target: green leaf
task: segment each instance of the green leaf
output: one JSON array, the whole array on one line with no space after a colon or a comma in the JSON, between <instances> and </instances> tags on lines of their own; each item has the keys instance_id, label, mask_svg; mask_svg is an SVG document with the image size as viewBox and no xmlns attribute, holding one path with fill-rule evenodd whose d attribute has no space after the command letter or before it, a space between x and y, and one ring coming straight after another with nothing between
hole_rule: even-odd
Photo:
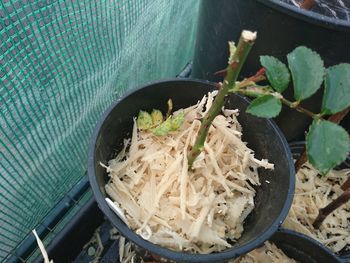
<instances>
[{"instance_id":1,"label":"green leaf","mask_svg":"<svg viewBox=\"0 0 350 263\"><path fill-rule=\"evenodd\" d=\"M349 136L345 129L338 125L328 121L324 120L315 120L310 127L306 140L307 153L309 162L317 169L319 170L321 174L326 174L330 170L344 161L348 154L350 149L350 141Z\"/></svg>"},{"instance_id":2,"label":"green leaf","mask_svg":"<svg viewBox=\"0 0 350 263\"><path fill-rule=\"evenodd\" d=\"M181 111L180 113L175 116L173 116L171 121L172 127L172 131L175 131L176 130L183 124L185 115L184 111Z\"/></svg>"},{"instance_id":3,"label":"green leaf","mask_svg":"<svg viewBox=\"0 0 350 263\"><path fill-rule=\"evenodd\" d=\"M264 95L253 100L247 109L246 112L259 117L270 118L276 117L280 112L282 106L280 100L275 97L271 95Z\"/></svg>"},{"instance_id":4,"label":"green leaf","mask_svg":"<svg viewBox=\"0 0 350 263\"><path fill-rule=\"evenodd\" d=\"M168 134L172 129L172 120L170 116L168 119L167 119L162 123L158 126L156 128L152 129L153 133L157 136L164 136Z\"/></svg>"},{"instance_id":5,"label":"green leaf","mask_svg":"<svg viewBox=\"0 0 350 263\"><path fill-rule=\"evenodd\" d=\"M145 130L151 128L153 125L152 117L151 116L148 112L144 111L140 111L137 118L137 127L141 130Z\"/></svg>"},{"instance_id":6,"label":"green leaf","mask_svg":"<svg viewBox=\"0 0 350 263\"><path fill-rule=\"evenodd\" d=\"M160 136L164 136L168 134L168 133L172 131L176 131L179 127L180 128L184 121L185 114L183 111L174 116L172 116L168 118L162 123L153 129L152 130L155 135Z\"/></svg>"},{"instance_id":7,"label":"green leaf","mask_svg":"<svg viewBox=\"0 0 350 263\"><path fill-rule=\"evenodd\" d=\"M350 106L350 64L346 64L344 63L331 67L326 70L325 85L325 90L323 98L322 107L322 113L329 114L334 114L341 111Z\"/></svg>"},{"instance_id":8,"label":"green leaf","mask_svg":"<svg viewBox=\"0 0 350 263\"><path fill-rule=\"evenodd\" d=\"M154 126L156 126L162 123L163 121L163 116L161 111L156 109L153 109L152 113L151 114L153 125Z\"/></svg>"},{"instance_id":9,"label":"green leaf","mask_svg":"<svg viewBox=\"0 0 350 263\"><path fill-rule=\"evenodd\" d=\"M324 64L320 56L315 52L308 48L302 46L297 48L287 55L289 67L292 75L294 90L294 98L298 101L303 100L313 95L320 87L323 81L324 73Z\"/></svg>"},{"instance_id":10,"label":"green leaf","mask_svg":"<svg viewBox=\"0 0 350 263\"><path fill-rule=\"evenodd\" d=\"M260 58L260 62L263 67L264 67L266 71L266 75L273 88L280 93L281 93L287 88L290 81L290 75L288 69L285 64L280 61L276 58L271 56L261 56Z\"/></svg>"}]
</instances>

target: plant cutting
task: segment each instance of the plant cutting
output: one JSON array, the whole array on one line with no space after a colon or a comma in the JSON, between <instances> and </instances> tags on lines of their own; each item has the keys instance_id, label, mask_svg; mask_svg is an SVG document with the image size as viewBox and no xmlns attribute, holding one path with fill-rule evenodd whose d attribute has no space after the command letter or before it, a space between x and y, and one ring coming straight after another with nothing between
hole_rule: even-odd
<instances>
[{"instance_id":1,"label":"plant cutting","mask_svg":"<svg viewBox=\"0 0 350 263\"><path fill-rule=\"evenodd\" d=\"M255 82L258 78L262 76L262 69L253 77L236 85L233 91L250 96L259 97L253 100L247 111L250 113L260 117L276 117L280 111L282 103L312 118L313 122L310 127L306 137L306 144L307 148L295 164L297 172L307 160L323 175L327 174L330 170L344 161L350 150L349 136L346 130L337 125L349 111L350 99L350 64L341 64L324 69L323 62L318 54L305 47L298 47L287 56L289 66L293 81L294 95L295 101L291 102L284 98L281 93L287 88L290 80L290 74L286 66L280 61L275 58L267 56L260 57L260 61L266 72L266 76L270 83L270 86L257 86ZM350 200L350 181L349 172L346 170L340 178L342 193L329 204L325 207L320 207L318 214L313 223L313 228L318 229L325 218L336 209ZM320 88L322 83L324 83L324 93L321 112L316 114L300 106L302 101L312 96ZM335 250L338 251L348 244L349 241L342 240L342 244ZM242 87L248 81L253 81L246 87ZM202 126L206 123L202 122Z\"/></svg>"},{"instance_id":2,"label":"plant cutting","mask_svg":"<svg viewBox=\"0 0 350 263\"><path fill-rule=\"evenodd\" d=\"M337 165L344 161L349 152L349 136L346 130L337 125L346 115L350 109L350 64L342 64L333 66L324 71L323 62L317 54L303 47L299 47L287 56L293 79L294 94L296 101L291 103L283 98L280 99L282 103L307 115L314 120L306 137L306 148L304 152L296 162L296 169L297 173L307 159L317 169L315 175L307 171L303 180L308 184L317 179L310 178L310 176L320 176L326 174ZM311 203L305 202L305 209L300 211L299 220L303 226L308 224L300 218L304 216L314 217L311 228L311 232L304 230L303 232L310 235L312 231L325 232L316 238L337 252L349 245L350 241L347 233L349 229L347 219L349 206L343 206L343 212L325 225L322 231L318 230L324 220L336 209L349 201L350 197L350 184L349 169L338 172L332 171L328 176L332 179L326 183L333 182L336 188L328 188L328 193L325 191L314 200L306 199ZM287 86L289 75L287 69L281 62L269 57L261 57L261 62L267 71L267 75L271 85L279 85L275 81L285 80L284 87ZM316 114L299 106L302 100L309 97L319 89L324 80L324 90L321 112ZM325 199L329 195L330 202L324 207L319 207L319 213L310 216L307 210L312 211L310 207L313 202L318 202L317 198ZM271 106L261 98L252 102L253 110L256 103L260 110L251 113L263 116L264 104ZM323 177L316 181L316 185L321 185L321 181L328 180ZM301 203L297 203L295 209L291 215L295 214ZM293 227L292 221L287 220L286 226ZM305 197L296 196L296 200L308 197L305 192ZM294 228L296 230L303 230L302 226ZM244 91L248 95L257 95ZM271 73L276 69L279 73ZM269 95L265 91L263 96ZM340 228L339 230L328 228Z\"/></svg>"},{"instance_id":3,"label":"plant cutting","mask_svg":"<svg viewBox=\"0 0 350 263\"><path fill-rule=\"evenodd\" d=\"M313 119L313 122L309 128L306 138L307 149L296 162L297 172L307 160L323 175L345 160L349 153L350 143L348 132L337 124L350 112L350 64L345 63L333 66L325 70L323 61L317 53L305 47L298 47L287 56L290 70L292 76L295 102L290 101L284 98L282 93L288 86L291 78L287 67L276 58L269 56L261 56L260 61L263 68L255 75L238 83L230 85L230 72L234 66L229 67L224 72L226 76L223 84L220 84L220 92L225 93L227 83L231 88L227 88L227 92L234 92L253 97L257 97L248 108L247 112L256 116L270 118L275 117L280 113L282 104L302 113ZM335 209L350 199L350 176L340 188L345 192L326 208L320 210L319 214L314 223L315 228L319 227L325 217ZM316 114L304 108L300 105L302 101L314 95L324 82L324 90L321 112ZM197 156L203 146L202 134L206 134L206 128L210 123L209 114L203 120L196 144L189 155ZM257 82L264 80L265 70L269 86L257 86ZM219 107L222 105L218 101Z\"/></svg>"},{"instance_id":4,"label":"plant cutting","mask_svg":"<svg viewBox=\"0 0 350 263\"><path fill-rule=\"evenodd\" d=\"M344 63L324 69L323 62L318 54L304 47L298 47L287 56L293 82L295 102L287 101L281 94L287 87L290 79L287 67L275 58L263 56L259 59L266 71L266 75L273 89L267 90L271 87L257 87L253 85L245 89L238 88L237 92L258 98L254 100L247 111L261 117L275 117L279 112L282 103L314 119L306 136L306 149L295 164L297 172L307 160L317 169L316 174L325 175L336 166L343 162L349 153L349 136L346 130L337 125L350 110L350 65ZM325 199L329 194L331 200L326 207L320 207L312 223L312 228L317 232L324 219L336 209L349 201L350 197L350 179L348 169L340 172L332 171L329 175L335 183L341 184L340 189L333 188L319 198ZM343 226L338 230L321 230L328 235L322 241L330 246L337 253L349 244L347 214L348 206L343 206L344 211L342 216L338 216L332 223L325 224L323 228L338 227L337 223ZM324 81L324 90L321 112L316 114L300 106L301 101L313 95L321 86ZM308 214L306 209L300 211L300 215ZM308 185L313 178L305 177ZM306 202L305 207L312 205ZM308 200L313 203L318 200ZM307 234L311 232L302 231Z\"/></svg>"},{"instance_id":5,"label":"plant cutting","mask_svg":"<svg viewBox=\"0 0 350 263\"><path fill-rule=\"evenodd\" d=\"M273 55L286 64L286 54L298 46L305 45L320 54L327 67L343 62L350 62L350 52L342 52L342 47L350 45L350 22L345 20L327 16L311 11L306 10L293 5L290 0L250 0L233 2L229 0L213 1L202 1L198 23L197 38L193 63L193 77L217 82L222 80L212 73L226 66L227 56L226 48L227 41L238 35L243 25L248 28L253 28L258 31L261 37L252 50L246 62L242 72L242 76L249 76L256 72L260 65L259 56L263 54ZM288 141L300 140L309 126L311 119L305 115L284 106L282 111L274 120L284 133ZM303 102L302 106L314 112L319 109L323 94L319 92ZM293 100L293 90L289 87L284 93L284 97ZM337 1L322 1L316 1L318 5L330 5ZM349 127L349 119L343 121L342 126ZM293 2L299 3L304 1L293 0ZM217 19L217 14L220 14L220 19Z\"/></svg>"}]
</instances>

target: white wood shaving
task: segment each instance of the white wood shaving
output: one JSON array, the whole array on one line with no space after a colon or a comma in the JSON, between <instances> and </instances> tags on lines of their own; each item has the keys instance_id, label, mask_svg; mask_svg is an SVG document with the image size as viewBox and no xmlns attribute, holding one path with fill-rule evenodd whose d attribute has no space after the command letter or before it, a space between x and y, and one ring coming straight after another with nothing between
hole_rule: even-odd
<instances>
[{"instance_id":1,"label":"white wood shaving","mask_svg":"<svg viewBox=\"0 0 350 263\"><path fill-rule=\"evenodd\" d=\"M343 192L340 187L350 175L350 169L344 169L339 171L333 170L324 176L319 175L318 171L312 167L308 162L298 171L296 178L296 188L293 203L287 218L283 224L284 227L303 233L317 240L328 247L335 252L339 252L343 249L350 249L350 201L343 205L328 216L321 225L319 229L314 229L312 225L318 214L318 210L328 205L331 201L335 199Z\"/></svg>"},{"instance_id":2,"label":"white wood shaving","mask_svg":"<svg viewBox=\"0 0 350 263\"><path fill-rule=\"evenodd\" d=\"M35 237L39 248L44 260L44 263L54 263L53 260L49 260L49 258L46 250L41 240L37 234L36 230L34 230L36 229L32 230L32 232Z\"/></svg>"},{"instance_id":3,"label":"white wood shaving","mask_svg":"<svg viewBox=\"0 0 350 263\"><path fill-rule=\"evenodd\" d=\"M125 140L132 145L125 145L124 149L116 159L110 160L106 167L110 180L106 186L106 191L110 198L123 210L130 228L153 243L180 251L188 251L196 253L208 253L225 249L231 247L231 243L240 237L243 231L243 222L254 207L254 201L255 191L252 185L259 185L258 166L273 170L273 165L264 160L258 160L254 158L254 154L241 139L242 132L241 127L237 120L238 110L223 109L224 114L216 117L209 131L204 151L198 156L193 165L194 171L188 171L187 160L187 155L194 143L200 124L199 120L211 104L215 94L208 93L197 105L184 109L185 115L185 121L179 129L164 136L158 137L147 131L138 131L135 123L132 134L132 140Z\"/></svg>"},{"instance_id":4,"label":"white wood shaving","mask_svg":"<svg viewBox=\"0 0 350 263\"><path fill-rule=\"evenodd\" d=\"M265 242L263 246L254 250L243 256L239 257L239 258L229 262L233 263L294 263L298 262L294 260L285 255L283 251L279 249L276 245L267 241L268 242Z\"/></svg>"}]
</instances>

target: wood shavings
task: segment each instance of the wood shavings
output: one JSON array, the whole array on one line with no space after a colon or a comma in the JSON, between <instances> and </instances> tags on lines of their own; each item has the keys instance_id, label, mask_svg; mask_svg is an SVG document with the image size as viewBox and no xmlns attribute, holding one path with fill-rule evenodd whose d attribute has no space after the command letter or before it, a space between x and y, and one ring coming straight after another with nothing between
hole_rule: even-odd
<instances>
[{"instance_id":1,"label":"wood shavings","mask_svg":"<svg viewBox=\"0 0 350 263\"><path fill-rule=\"evenodd\" d=\"M123 210L129 226L135 232L145 236L150 242L176 250L198 253L207 253L224 250L240 237L243 230L243 222L254 207L253 199L255 195L252 185L259 185L258 166L273 170L273 165L264 160L255 160L253 152L241 139L242 132L241 127L237 120L238 110L223 109L224 115L217 116L210 128L204 150L195 161L193 165L194 170L188 171L187 160L187 154L193 145L200 125L200 119L211 104L215 94L209 93L198 104L174 113L185 112L184 121L180 128L164 136L156 136L151 132L143 130L137 130L135 124L132 133L132 140L125 140L129 145L125 145L124 149L117 159L110 160L106 168L111 179L106 186L106 192L115 203ZM126 152L128 146L130 150Z\"/></svg>"},{"instance_id":2,"label":"wood shavings","mask_svg":"<svg viewBox=\"0 0 350 263\"><path fill-rule=\"evenodd\" d=\"M314 229L312 224L317 216L319 208L327 206L330 202L338 197L342 192L340 187L350 175L350 169L346 169L338 171L333 170L324 176L319 175L318 171L312 167L308 162L298 171L296 178L296 188L292 206L283 226L309 236L317 240L328 247L336 253L344 249L350 249L350 202L344 204L327 217L321 225L319 229Z\"/></svg>"}]
</instances>

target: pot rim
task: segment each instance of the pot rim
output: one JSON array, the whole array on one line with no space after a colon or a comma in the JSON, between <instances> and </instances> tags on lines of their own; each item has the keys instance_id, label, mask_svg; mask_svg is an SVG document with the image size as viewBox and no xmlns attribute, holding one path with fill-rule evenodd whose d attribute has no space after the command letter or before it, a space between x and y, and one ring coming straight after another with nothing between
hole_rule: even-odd
<instances>
[{"instance_id":1,"label":"pot rim","mask_svg":"<svg viewBox=\"0 0 350 263\"><path fill-rule=\"evenodd\" d=\"M295 18L305 21L305 22L324 27L330 29L338 31L350 32L350 22L342 19L338 19L330 17L317 13L307 10L301 9L297 7L287 3L285 3L280 0L255 0L261 3L285 14L290 15Z\"/></svg>"},{"instance_id":2,"label":"pot rim","mask_svg":"<svg viewBox=\"0 0 350 263\"><path fill-rule=\"evenodd\" d=\"M280 233L290 235L306 240L311 243L315 245L319 249L323 251L331 256L335 259L339 261L341 257L337 255L331 250L318 241L304 234L300 233L296 231L281 227L276 233Z\"/></svg>"},{"instance_id":3,"label":"pot rim","mask_svg":"<svg viewBox=\"0 0 350 263\"><path fill-rule=\"evenodd\" d=\"M169 258L178 262L212 262L228 260L239 256L248 252L271 237L278 229L287 215L291 206L293 198L295 185L295 174L294 165L291 152L288 144L282 132L274 122L270 119L265 119L276 132L282 144L283 148L288 160L289 178L289 186L286 201L280 213L269 227L259 236L258 236L246 245L236 248L232 250L228 249L220 252L209 254L194 254L175 251L152 243L142 238L129 228L109 207L102 193L99 188L95 174L95 147L99 132L103 125L105 120L116 106L127 97L140 90L152 85L163 83L180 82L188 82L208 84L213 85L213 82L197 79L177 79L167 79L150 82L128 91L120 98L115 101L100 117L96 125L90 142L88 154L88 177L95 198L99 207L109 220L120 232L123 236L137 245L165 258ZM250 101L241 95L236 95L248 102Z\"/></svg>"}]
</instances>

